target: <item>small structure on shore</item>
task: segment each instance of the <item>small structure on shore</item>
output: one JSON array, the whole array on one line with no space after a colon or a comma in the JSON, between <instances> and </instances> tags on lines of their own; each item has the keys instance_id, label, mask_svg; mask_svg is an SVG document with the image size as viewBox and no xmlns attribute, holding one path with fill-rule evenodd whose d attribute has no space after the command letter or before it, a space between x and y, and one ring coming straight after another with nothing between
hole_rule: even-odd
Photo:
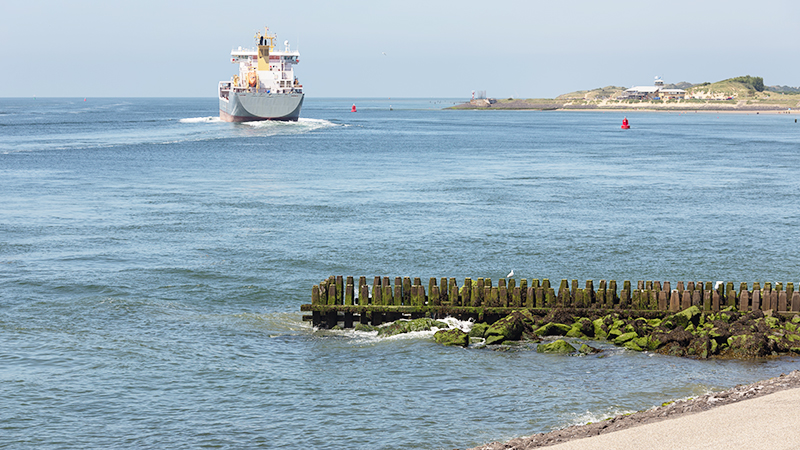
<instances>
[{"instance_id":1,"label":"small structure on shore","mask_svg":"<svg viewBox=\"0 0 800 450\"><path fill-rule=\"evenodd\" d=\"M686 91L682 89L672 88L665 88L663 80L659 77L655 77L655 81L653 86L634 86L626 90L618 99L622 100L627 99L637 99L641 100L646 99L685 99Z\"/></svg>"}]
</instances>

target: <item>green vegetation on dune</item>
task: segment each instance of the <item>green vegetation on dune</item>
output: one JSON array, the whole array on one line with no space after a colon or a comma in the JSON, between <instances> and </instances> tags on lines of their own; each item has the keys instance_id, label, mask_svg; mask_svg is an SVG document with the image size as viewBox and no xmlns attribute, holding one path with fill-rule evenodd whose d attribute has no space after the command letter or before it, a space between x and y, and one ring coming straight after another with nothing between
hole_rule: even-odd
<instances>
[{"instance_id":1,"label":"green vegetation on dune","mask_svg":"<svg viewBox=\"0 0 800 450\"><path fill-rule=\"evenodd\" d=\"M712 83L708 82L693 84L687 82L665 85L665 89L684 89L686 93L685 98L655 98L633 99L622 98L626 88L615 86L609 86L586 90L580 90L560 95L553 99L519 99L509 98L478 104L474 102L455 106L450 109L527 109L544 110L567 109L589 110L594 109L613 109L624 110L637 109L669 110L744 111L769 110L779 111L791 109L800 109L800 89L786 86L766 86L762 77L746 75L731 78Z\"/></svg>"}]
</instances>

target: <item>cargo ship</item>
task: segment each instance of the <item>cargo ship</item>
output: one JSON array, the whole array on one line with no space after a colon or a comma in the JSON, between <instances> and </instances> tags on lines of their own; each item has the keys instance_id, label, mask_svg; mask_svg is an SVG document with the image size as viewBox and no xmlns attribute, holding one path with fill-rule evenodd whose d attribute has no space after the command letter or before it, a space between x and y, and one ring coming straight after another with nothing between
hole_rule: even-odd
<instances>
[{"instance_id":1,"label":"cargo ship","mask_svg":"<svg viewBox=\"0 0 800 450\"><path fill-rule=\"evenodd\" d=\"M239 63L239 72L228 81L221 81L218 88L220 116L221 120L228 122L240 122L269 120L298 121L304 97L302 86L294 75L294 65L299 63L299 52L290 50L289 41L284 41L284 50L276 50L275 43L276 35L270 35L267 27L264 34L259 33L255 35L256 49L245 49L241 47L231 51L231 63Z\"/></svg>"}]
</instances>

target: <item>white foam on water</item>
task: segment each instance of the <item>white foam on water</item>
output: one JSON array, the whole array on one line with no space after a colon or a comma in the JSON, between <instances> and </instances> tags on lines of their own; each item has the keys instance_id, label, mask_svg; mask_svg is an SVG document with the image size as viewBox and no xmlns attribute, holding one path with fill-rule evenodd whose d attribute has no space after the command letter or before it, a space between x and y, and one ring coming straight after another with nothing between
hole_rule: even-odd
<instances>
[{"instance_id":1,"label":"white foam on water","mask_svg":"<svg viewBox=\"0 0 800 450\"><path fill-rule=\"evenodd\" d=\"M398 340L431 339L436 332L440 330L438 327L432 327L431 330L402 333L391 336L378 336L378 331L358 331L353 329L333 330L321 330L317 328L312 329L315 332L323 332L350 338L359 343ZM462 321L452 317L448 317L438 320L447 324L448 328L440 328L443 329L452 329L457 328L468 333L474 324L472 321ZM381 324L380 327L390 326L392 322Z\"/></svg>"},{"instance_id":2,"label":"white foam on water","mask_svg":"<svg viewBox=\"0 0 800 450\"><path fill-rule=\"evenodd\" d=\"M556 427L552 429L555 430L577 425L582 425L600 422L615 417L619 415L635 413L637 411L631 410L626 410L615 408L614 409L610 409L605 412L587 411L583 413L573 413L569 414L568 423L562 427Z\"/></svg>"},{"instance_id":3,"label":"white foam on water","mask_svg":"<svg viewBox=\"0 0 800 450\"><path fill-rule=\"evenodd\" d=\"M210 123L223 122L218 116L210 116L208 117L204 117L186 118L178 120L181 123Z\"/></svg>"},{"instance_id":4,"label":"white foam on water","mask_svg":"<svg viewBox=\"0 0 800 450\"><path fill-rule=\"evenodd\" d=\"M332 122L322 119L300 118L296 121L273 121L269 120L248 122L242 122L246 125L259 130L269 130L278 132L297 133L312 131L318 129L338 126Z\"/></svg>"}]
</instances>

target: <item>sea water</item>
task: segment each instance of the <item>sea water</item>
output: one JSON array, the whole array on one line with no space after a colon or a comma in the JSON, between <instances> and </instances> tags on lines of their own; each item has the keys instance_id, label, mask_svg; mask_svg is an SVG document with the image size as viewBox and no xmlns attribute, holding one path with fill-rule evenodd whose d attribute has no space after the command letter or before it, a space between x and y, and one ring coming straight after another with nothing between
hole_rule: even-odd
<instances>
[{"instance_id":1,"label":"sea water","mask_svg":"<svg viewBox=\"0 0 800 450\"><path fill-rule=\"evenodd\" d=\"M381 276L502 278L513 268L518 279L639 280L765 282L800 282L800 153L800 131L792 116L698 113L484 111L444 110L454 99L306 99L299 122L223 123L218 120L216 99L29 99L0 99L0 448L183 448L450 449L543 432L770 377L798 368L797 357L754 361L703 361L627 351L598 341L603 357L538 355L534 345L499 350L438 346L429 331L386 339L364 332L315 330L303 320L299 305L310 302L311 286L330 275ZM633 128L619 129L626 114Z\"/></svg>"}]
</instances>

